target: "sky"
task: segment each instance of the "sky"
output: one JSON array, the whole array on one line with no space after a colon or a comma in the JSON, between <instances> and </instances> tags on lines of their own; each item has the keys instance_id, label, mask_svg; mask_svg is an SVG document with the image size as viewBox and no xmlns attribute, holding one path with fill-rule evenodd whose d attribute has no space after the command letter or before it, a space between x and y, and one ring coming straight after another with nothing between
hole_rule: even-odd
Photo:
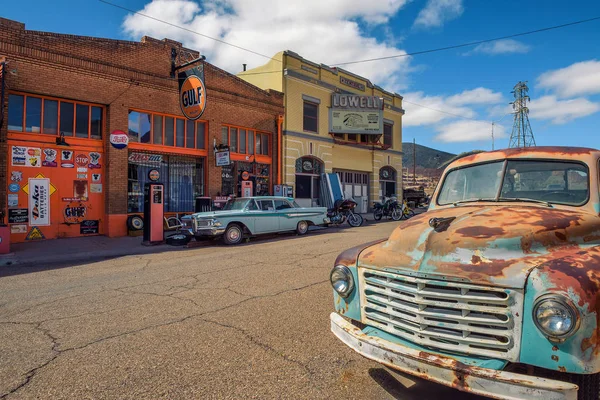
<instances>
[{"instance_id":1,"label":"sky","mask_svg":"<svg viewBox=\"0 0 600 400\"><path fill-rule=\"evenodd\" d=\"M569 2L553 0L284 0L105 0L112 3L170 23L166 24L96 0L29 0L26 7L19 2L7 2L0 10L0 16L26 23L26 29L139 41L143 35L177 40L205 55L209 62L234 74L241 71L244 62L250 69L264 64L279 51L291 50L314 62L340 67L365 77L375 84L404 97L403 140L454 153L477 149L488 150L508 147L513 123L513 87L520 81L526 81L529 88L529 119L537 145L600 147L600 20L487 43L416 55L408 54L522 33L600 16L600 0L573 0ZM388 57L383 60L355 63L363 60Z\"/></svg>"}]
</instances>

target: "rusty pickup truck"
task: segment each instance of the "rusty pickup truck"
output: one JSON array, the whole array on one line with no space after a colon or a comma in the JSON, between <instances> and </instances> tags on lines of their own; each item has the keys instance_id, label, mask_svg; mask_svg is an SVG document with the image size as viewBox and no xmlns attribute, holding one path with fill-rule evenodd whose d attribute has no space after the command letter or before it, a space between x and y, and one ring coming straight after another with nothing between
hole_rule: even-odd
<instances>
[{"instance_id":1,"label":"rusty pickup truck","mask_svg":"<svg viewBox=\"0 0 600 400\"><path fill-rule=\"evenodd\" d=\"M396 370L464 391L499 399L598 399L600 388L600 227L599 169L600 150L568 147L529 147L474 154L455 161L446 168L427 211L399 225L388 238L347 250L339 255L330 274L335 311L330 314L331 330L337 338L363 356Z\"/></svg>"}]
</instances>

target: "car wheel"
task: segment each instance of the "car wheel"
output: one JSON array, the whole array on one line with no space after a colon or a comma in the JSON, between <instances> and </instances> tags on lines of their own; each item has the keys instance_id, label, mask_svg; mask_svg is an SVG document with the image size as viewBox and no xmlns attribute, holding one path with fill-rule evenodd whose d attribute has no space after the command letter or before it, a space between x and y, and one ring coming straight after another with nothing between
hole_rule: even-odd
<instances>
[{"instance_id":1,"label":"car wheel","mask_svg":"<svg viewBox=\"0 0 600 400\"><path fill-rule=\"evenodd\" d=\"M127 221L127 225L128 229L134 231L138 230L142 230L144 226L144 221L142 217L137 215L133 215L128 217Z\"/></svg>"},{"instance_id":2,"label":"car wheel","mask_svg":"<svg viewBox=\"0 0 600 400\"><path fill-rule=\"evenodd\" d=\"M348 220L348 224L353 227L358 227L362 225L363 221L363 217L359 214L357 214L353 213L349 215Z\"/></svg>"},{"instance_id":3,"label":"car wheel","mask_svg":"<svg viewBox=\"0 0 600 400\"><path fill-rule=\"evenodd\" d=\"M183 234L176 234L170 236L166 238L166 243L172 246L182 246L188 244L191 239L191 237Z\"/></svg>"},{"instance_id":4,"label":"car wheel","mask_svg":"<svg viewBox=\"0 0 600 400\"><path fill-rule=\"evenodd\" d=\"M380 210L375 210L373 216L374 216L374 220L378 221L382 219L383 212Z\"/></svg>"},{"instance_id":5,"label":"car wheel","mask_svg":"<svg viewBox=\"0 0 600 400\"><path fill-rule=\"evenodd\" d=\"M223 240L225 244L229 245L233 245L241 243L243 239L243 233L242 229L239 225L235 224L230 224L227 228L223 236Z\"/></svg>"},{"instance_id":6,"label":"car wheel","mask_svg":"<svg viewBox=\"0 0 600 400\"><path fill-rule=\"evenodd\" d=\"M299 221L297 225L296 231L298 235L303 235L307 233L309 228L308 222L306 221Z\"/></svg>"}]
</instances>

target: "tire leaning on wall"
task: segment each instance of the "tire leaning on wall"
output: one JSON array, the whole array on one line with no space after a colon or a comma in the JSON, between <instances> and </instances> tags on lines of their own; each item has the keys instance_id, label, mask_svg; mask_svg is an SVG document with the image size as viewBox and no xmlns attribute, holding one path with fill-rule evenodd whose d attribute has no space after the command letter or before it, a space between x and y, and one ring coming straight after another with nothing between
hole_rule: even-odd
<instances>
[{"instance_id":1,"label":"tire leaning on wall","mask_svg":"<svg viewBox=\"0 0 600 400\"><path fill-rule=\"evenodd\" d=\"M142 230L144 226L144 221L142 217L138 215L132 215L127 218L127 226L129 230L134 231Z\"/></svg>"}]
</instances>

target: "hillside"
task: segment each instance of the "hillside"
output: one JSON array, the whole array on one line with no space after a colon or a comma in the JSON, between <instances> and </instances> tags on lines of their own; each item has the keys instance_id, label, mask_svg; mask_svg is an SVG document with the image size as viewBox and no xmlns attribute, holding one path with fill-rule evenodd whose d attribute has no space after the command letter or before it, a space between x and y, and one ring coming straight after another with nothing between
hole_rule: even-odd
<instances>
[{"instance_id":1,"label":"hillside","mask_svg":"<svg viewBox=\"0 0 600 400\"><path fill-rule=\"evenodd\" d=\"M417 144L416 145L416 163L417 167L428 168L436 168L445 162L456 156L450 153L438 150ZM413 154L414 150L413 143L409 142L402 143L403 159L403 168L413 168Z\"/></svg>"}]
</instances>

